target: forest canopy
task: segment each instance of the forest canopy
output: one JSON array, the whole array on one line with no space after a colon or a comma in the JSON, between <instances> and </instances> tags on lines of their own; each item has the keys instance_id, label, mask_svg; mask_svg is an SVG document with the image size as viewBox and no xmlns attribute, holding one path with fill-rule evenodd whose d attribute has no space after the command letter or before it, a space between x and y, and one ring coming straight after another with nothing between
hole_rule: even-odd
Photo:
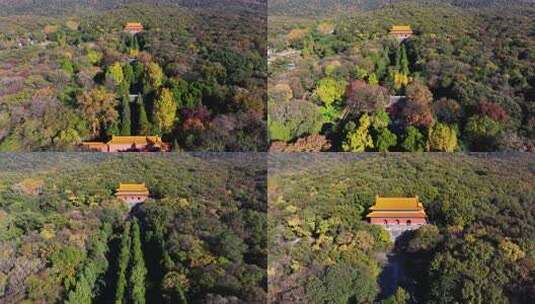
<instances>
[{"instance_id":1,"label":"forest canopy","mask_svg":"<svg viewBox=\"0 0 535 304\"><path fill-rule=\"evenodd\" d=\"M159 135L176 150L199 151L266 151L265 112L267 67L265 61L266 15L261 10L204 8L160 5L149 4L119 5L110 9L91 12L79 10L57 15L9 15L0 19L0 151L74 150L82 141L107 141L113 135ZM143 27L143 32L131 33L123 31L127 22L140 22Z\"/></svg>"},{"instance_id":2,"label":"forest canopy","mask_svg":"<svg viewBox=\"0 0 535 304\"><path fill-rule=\"evenodd\" d=\"M224 303L264 303L267 291L266 202L266 162L254 155L175 154L110 156L96 153L35 153L4 155L0 160L0 302L5 303ZM144 183L150 192L149 199L129 211L127 205L113 195L120 183Z\"/></svg>"},{"instance_id":3,"label":"forest canopy","mask_svg":"<svg viewBox=\"0 0 535 304\"><path fill-rule=\"evenodd\" d=\"M490 154L402 153L391 154L319 153L279 153L271 155L269 160L270 176L268 186L269 208L268 218L269 278L270 284L269 297L273 303L488 303L533 303L535 293L535 283L535 158L529 154ZM384 197L420 197L430 223L399 238L394 245L384 226L367 224L366 217L377 195ZM386 268L381 256L393 251L405 257L404 274L395 293L385 298L382 274Z\"/></svg>"},{"instance_id":4,"label":"forest canopy","mask_svg":"<svg viewBox=\"0 0 535 304\"><path fill-rule=\"evenodd\" d=\"M532 3L516 1L506 9L494 2L488 5L472 1L472 5L463 5L457 0L453 5L439 1L406 1L364 11L339 13L333 16L314 18L310 17L270 16L268 46L269 83L268 94L268 128L272 151L410 151L535 151L535 94L535 29L533 23L535 8ZM392 25L409 25L414 33L407 39L398 40L389 33ZM302 115L313 112L322 115L321 124L302 123ZM378 119L387 123L374 124Z\"/></svg>"}]
</instances>

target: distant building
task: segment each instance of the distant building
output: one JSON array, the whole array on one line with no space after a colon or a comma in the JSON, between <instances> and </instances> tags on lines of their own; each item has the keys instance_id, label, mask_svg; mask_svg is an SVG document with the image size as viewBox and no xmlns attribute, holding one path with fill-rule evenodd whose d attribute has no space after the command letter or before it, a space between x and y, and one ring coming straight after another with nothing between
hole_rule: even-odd
<instances>
[{"instance_id":1,"label":"distant building","mask_svg":"<svg viewBox=\"0 0 535 304\"><path fill-rule=\"evenodd\" d=\"M124 31L133 35L134 35L143 31L144 29L143 25L141 23L137 22L130 22L125 25Z\"/></svg>"},{"instance_id":2,"label":"distant building","mask_svg":"<svg viewBox=\"0 0 535 304\"><path fill-rule=\"evenodd\" d=\"M411 37L413 35L413 31L409 25L395 25L391 27L390 31L390 35L391 35L398 39L400 42Z\"/></svg>"},{"instance_id":3,"label":"distant building","mask_svg":"<svg viewBox=\"0 0 535 304\"><path fill-rule=\"evenodd\" d=\"M95 152L169 152L171 149L171 145L162 141L162 139L158 136L112 136L111 140L107 142L86 142L82 143L82 147Z\"/></svg>"},{"instance_id":4,"label":"distant building","mask_svg":"<svg viewBox=\"0 0 535 304\"><path fill-rule=\"evenodd\" d=\"M382 197L376 196L375 205L370 208L371 212L366 216L371 224L394 225L404 225L409 226L411 225L418 226L427 224L427 217L422 204L419 200L418 196L414 197Z\"/></svg>"},{"instance_id":5,"label":"distant building","mask_svg":"<svg viewBox=\"0 0 535 304\"><path fill-rule=\"evenodd\" d=\"M125 184L121 183L115 193L116 197L127 203L130 208L139 203L142 203L149 198L149 192L144 183L142 184Z\"/></svg>"}]
</instances>

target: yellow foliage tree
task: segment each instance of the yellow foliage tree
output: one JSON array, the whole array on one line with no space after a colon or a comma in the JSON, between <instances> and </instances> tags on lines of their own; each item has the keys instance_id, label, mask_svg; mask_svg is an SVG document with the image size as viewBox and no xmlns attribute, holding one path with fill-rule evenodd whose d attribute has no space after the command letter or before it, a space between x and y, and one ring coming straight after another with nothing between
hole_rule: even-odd
<instances>
[{"instance_id":1,"label":"yellow foliage tree","mask_svg":"<svg viewBox=\"0 0 535 304\"><path fill-rule=\"evenodd\" d=\"M154 120L155 124L161 132L169 132L172 128L174 124L176 116L177 106L175 101L171 92L167 87L161 90L159 98L156 101L154 107Z\"/></svg>"}]
</instances>

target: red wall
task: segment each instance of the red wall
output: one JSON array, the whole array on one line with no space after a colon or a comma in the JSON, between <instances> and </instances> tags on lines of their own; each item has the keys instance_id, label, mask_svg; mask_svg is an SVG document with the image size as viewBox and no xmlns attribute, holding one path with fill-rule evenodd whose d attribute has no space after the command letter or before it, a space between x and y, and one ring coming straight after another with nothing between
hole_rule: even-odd
<instances>
[{"instance_id":1,"label":"red wall","mask_svg":"<svg viewBox=\"0 0 535 304\"><path fill-rule=\"evenodd\" d=\"M391 225L398 224L397 220L398 222L399 220L399 225L407 225L407 221L410 221L410 225L422 225L427 223L425 219L421 218L370 218L370 223L375 224L387 224ZM386 219L387 223L384 223Z\"/></svg>"}]
</instances>

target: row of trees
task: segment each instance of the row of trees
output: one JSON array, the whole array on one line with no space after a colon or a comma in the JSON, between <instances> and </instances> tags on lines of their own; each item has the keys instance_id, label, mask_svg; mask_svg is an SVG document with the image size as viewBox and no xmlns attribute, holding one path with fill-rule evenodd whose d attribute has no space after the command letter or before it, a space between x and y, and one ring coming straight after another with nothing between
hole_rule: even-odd
<instances>
[{"instance_id":1,"label":"row of trees","mask_svg":"<svg viewBox=\"0 0 535 304\"><path fill-rule=\"evenodd\" d=\"M128 303L142 304L146 302L145 293L145 281L147 273L144 260L142 248L140 227L137 218L125 223L123 234L121 240L121 245L118 266L118 273L115 297L115 304Z\"/></svg>"}]
</instances>

